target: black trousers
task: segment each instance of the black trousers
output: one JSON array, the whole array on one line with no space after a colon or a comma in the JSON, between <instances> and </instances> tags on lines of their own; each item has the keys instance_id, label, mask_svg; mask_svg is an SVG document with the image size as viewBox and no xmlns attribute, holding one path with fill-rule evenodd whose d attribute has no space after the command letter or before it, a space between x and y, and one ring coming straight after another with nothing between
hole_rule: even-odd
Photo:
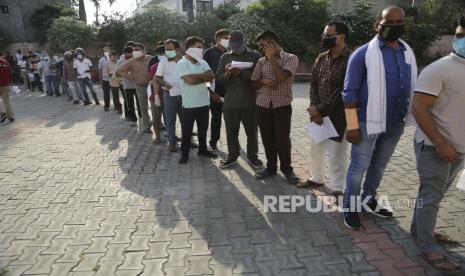
<instances>
[{"instance_id":1,"label":"black trousers","mask_svg":"<svg viewBox=\"0 0 465 276\"><path fill-rule=\"evenodd\" d=\"M109 108L110 106L110 94L111 90L110 86L109 81L102 80L101 82L101 86L103 91L104 105L105 108Z\"/></svg>"},{"instance_id":2,"label":"black trousers","mask_svg":"<svg viewBox=\"0 0 465 276\"><path fill-rule=\"evenodd\" d=\"M118 110L122 110L122 105L121 105L119 93L120 87L111 87L112 99L113 99L114 109L120 111Z\"/></svg>"},{"instance_id":3,"label":"black trousers","mask_svg":"<svg viewBox=\"0 0 465 276\"><path fill-rule=\"evenodd\" d=\"M129 118L133 121L137 121L137 118L135 106L137 106L137 109L139 118L142 116L141 113L138 99L136 93L136 89L126 89L125 92L126 92L126 96L128 112Z\"/></svg>"},{"instance_id":4,"label":"black trousers","mask_svg":"<svg viewBox=\"0 0 465 276\"><path fill-rule=\"evenodd\" d=\"M210 105L211 118L210 135L210 142L209 140L210 145L216 145L220 138L221 129L222 121L222 113L223 103L211 102Z\"/></svg>"},{"instance_id":5,"label":"black trousers","mask_svg":"<svg viewBox=\"0 0 465 276\"><path fill-rule=\"evenodd\" d=\"M291 164L291 143L290 134L291 126L292 108L289 104L289 106L274 108L266 108L258 107L258 122L262 139L262 142L264 146L267 160L267 168L273 171L277 171L277 160L279 155L281 171L285 173L293 171Z\"/></svg>"},{"instance_id":6,"label":"black trousers","mask_svg":"<svg viewBox=\"0 0 465 276\"><path fill-rule=\"evenodd\" d=\"M181 144L181 152L183 156L188 156L190 148L194 123L195 122L197 123L198 137L199 147L199 151L206 151L207 147L206 140L208 127L209 117L209 106L203 106L205 107L191 108L183 108L181 114L182 141Z\"/></svg>"}]
</instances>

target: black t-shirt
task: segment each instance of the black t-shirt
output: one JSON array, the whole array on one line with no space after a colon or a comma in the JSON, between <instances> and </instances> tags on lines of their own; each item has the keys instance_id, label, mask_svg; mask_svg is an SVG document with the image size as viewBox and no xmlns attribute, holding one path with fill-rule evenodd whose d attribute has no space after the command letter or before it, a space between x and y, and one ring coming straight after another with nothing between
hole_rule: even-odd
<instances>
[{"instance_id":1,"label":"black t-shirt","mask_svg":"<svg viewBox=\"0 0 465 276\"><path fill-rule=\"evenodd\" d=\"M160 62L159 61L158 56L154 56L150 61L148 67L148 71L150 71L151 67L156 64Z\"/></svg>"},{"instance_id":2,"label":"black t-shirt","mask_svg":"<svg viewBox=\"0 0 465 276\"><path fill-rule=\"evenodd\" d=\"M213 72L216 74L221 56L225 53L218 48L216 47L212 47L205 50L205 51L203 55L204 60L208 63ZM219 94L223 98L225 94L225 90L223 86L218 84L218 80L215 83L215 92Z\"/></svg>"}]
</instances>

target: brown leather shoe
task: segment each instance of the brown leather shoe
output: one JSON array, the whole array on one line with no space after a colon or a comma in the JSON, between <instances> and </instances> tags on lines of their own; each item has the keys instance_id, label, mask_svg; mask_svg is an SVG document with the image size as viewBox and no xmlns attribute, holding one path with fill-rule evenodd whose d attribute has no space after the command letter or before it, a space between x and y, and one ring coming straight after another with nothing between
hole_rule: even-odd
<instances>
[{"instance_id":1,"label":"brown leather shoe","mask_svg":"<svg viewBox=\"0 0 465 276\"><path fill-rule=\"evenodd\" d=\"M177 145L175 144L170 144L168 148L169 152L172 152L173 153L178 151Z\"/></svg>"}]
</instances>

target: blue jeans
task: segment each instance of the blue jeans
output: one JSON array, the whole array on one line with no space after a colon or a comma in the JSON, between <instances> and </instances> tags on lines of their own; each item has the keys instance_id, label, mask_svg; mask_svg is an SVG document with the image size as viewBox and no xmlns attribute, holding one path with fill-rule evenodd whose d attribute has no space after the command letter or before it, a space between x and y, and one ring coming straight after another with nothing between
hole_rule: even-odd
<instances>
[{"instance_id":1,"label":"blue jeans","mask_svg":"<svg viewBox=\"0 0 465 276\"><path fill-rule=\"evenodd\" d=\"M97 103L99 102L98 98L94 89L92 80L89 78L81 78L83 79L78 79L81 89L81 91L84 97L86 102L90 102L90 100L86 91L86 86L88 87L91 92L93 97L95 101L95 103Z\"/></svg>"},{"instance_id":2,"label":"blue jeans","mask_svg":"<svg viewBox=\"0 0 465 276\"><path fill-rule=\"evenodd\" d=\"M424 145L424 142L418 143L415 142L415 153L417 161L417 169L419 176L420 183L419 190L411 226L411 234L416 237L417 244L423 252L431 253L432 252L441 252L440 248L436 243L434 236L434 232L440 203L455 178L463 168L465 155L462 155L459 161L453 164L440 159L438 155L435 147Z\"/></svg>"},{"instance_id":3,"label":"blue jeans","mask_svg":"<svg viewBox=\"0 0 465 276\"><path fill-rule=\"evenodd\" d=\"M359 197L361 185L363 177L366 173L365 181L363 187L362 199L368 196L375 196L386 167L404 131L404 124L399 125L390 129L383 133L369 136L367 133L366 123L359 122L362 133L362 140L360 144L356 145L352 145L350 164L348 170L345 190L343 208L351 208L351 198Z\"/></svg>"},{"instance_id":4,"label":"blue jeans","mask_svg":"<svg viewBox=\"0 0 465 276\"><path fill-rule=\"evenodd\" d=\"M164 101L164 110L166 118L165 125L168 136L168 140L170 145L176 144L175 136L176 132L176 115L178 115L178 118L181 119L182 103L182 99L181 95L172 97L165 90L163 99Z\"/></svg>"},{"instance_id":5,"label":"blue jeans","mask_svg":"<svg viewBox=\"0 0 465 276\"><path fill-rule=\"evenodd\" d=\"M52 95L55 93L57 95L59 95L59 80L57 76L45 76L46 88L47 94ZM52 90L52 86L53 84L53 88Z\"/></svg>"}]
</instances>

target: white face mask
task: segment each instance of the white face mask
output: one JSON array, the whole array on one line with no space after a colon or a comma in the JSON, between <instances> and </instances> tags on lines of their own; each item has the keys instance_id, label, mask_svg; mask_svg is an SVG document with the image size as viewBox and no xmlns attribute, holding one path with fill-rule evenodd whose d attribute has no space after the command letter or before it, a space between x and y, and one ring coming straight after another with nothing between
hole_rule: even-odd
<instances>
[{"instance_id":1,"label":"white face mask","mask_svg":"<svg viewBox=\"0 0 465 276\"><path fill-rule=\"evenodd\" d=\"M220 41L220 45L225 48L228 49L229 47L229 40L227 39L221 39Z\"/></svg>"},{"instance_id":2,"label":"white face mask","mask_svg":"<svg viewBox=\"0 0 465 276\"><path fill-rule=\"evenodd\" d=\"M77 55L78 60L79 59L83 59L83 55Z\"/></svg>"},{"instance_id":3,"label":"white face mask","mask_svg":"<svg viewBox=\"0 0 465 276\"><path fill-rule=\"evenodd\" d=\"M142 57L143 56L143 52L141 51L133 51L133 57L137 59L138 58Z\"/></svg>"},{"instance_id":4,"label":"white face mask","mask_svg":"<svg viewBox=\"0 0 465 276\"><path fill-rule=\"evenodd\" d=\"M107 58L109 58L109 54L111 53L108 52L104 52L104 56Z\"/></svg>"},{"instance_id":5,"label":"white face mask","mask_svg":"<svg viewBox=\"0 0 465 276\"><path fill-rule=\"evenodd\" d=\"M186 52L186 54L190 56L196 60L199 61L203 60L203 49L201 48L189 48Z\"/></svg>"}]
</instances>

